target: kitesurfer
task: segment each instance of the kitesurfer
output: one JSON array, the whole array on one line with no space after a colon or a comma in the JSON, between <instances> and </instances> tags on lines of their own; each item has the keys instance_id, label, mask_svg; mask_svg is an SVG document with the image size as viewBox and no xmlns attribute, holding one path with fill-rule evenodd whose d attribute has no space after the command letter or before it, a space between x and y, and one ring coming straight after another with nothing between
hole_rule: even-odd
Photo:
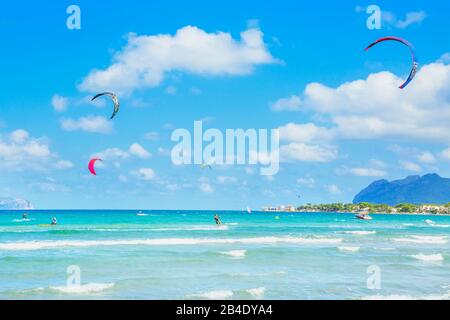
<instances>
[{"instance_id":1,"label":"kitesurfer","mask_svg":"<svg viewBox=\"0 0 450 320\"><path fill-rule=\"evenodd\" d=\"M215 214L214 219L217 225L221 225L222 223L218 214Z\"/></svg>"},{"instance_id":2,"label":"kitesurfer","mask_svg":"<svg viewBox=\"0 0 450 320\"><path fill-rule=\"evenodd\" d=\"M54 226L58 224L56 217L53 217L52 220L51 225Z\"/></svg>"}]
</instances>

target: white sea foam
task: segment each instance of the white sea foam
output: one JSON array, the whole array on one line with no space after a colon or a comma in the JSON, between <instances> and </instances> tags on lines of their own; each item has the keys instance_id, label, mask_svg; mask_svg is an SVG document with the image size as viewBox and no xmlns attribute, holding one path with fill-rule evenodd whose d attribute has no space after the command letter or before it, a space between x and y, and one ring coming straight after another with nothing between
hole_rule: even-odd
<instances>
[{"instance_id":1,"label":"white sea foam","mask_svg":"<svg viewBox=\"0 0 450 320\"><path fill-rule=\"evenodd\" d=\"M244 258L246 254L246 250L233 250L229 251L221 252L221 254L235 258Z\"/></svg>"},{"instance_id":2,"label":"white sea foam","mask_svg":"<svg viewBox=\"0 0 450 320\"><path fill-rule=\"evenodd\" d=\"M222 300L231 298L233 295L233 291L229 290L220 290L216 291L210 291L198 294L191 295L198 298L213 300Z\"/></svg>"},{"instance_id":3,"label":"white sea foam","mask_svg":"<svg viewBox=\"0 0 450 320\"><path fill-rule=\"evenodd\" d=\"M410 256L416 259L427 262L437 262L445 260L442 254L432 254L428 255L424 254L419 254L415 255Z\"/></svg>"},{"instance_id":4,"label":"white sea foam","mask_svg":"<svg viewBox=\"0 0 450 320\"><path fill-rule=\"evenodd\" d=\"M81 247L112 246L131 246L135 245L160 246L183 245L200 245L223 244L272 244L283 243L305 245L330 245L342 242L341 238L311 238L289 237L256 237L252 238L176 238L120 240L76 240L32 241L24 241L0 243L0 250L34 250L60 248Z\"/></svg>"},{"instance_id":5,"label":"white sea foam","mask_svg":"<svg viewBox=\"0 0 450 320\"><path fill-rule=\"evenodd\" d=\"M100 293L104 291L113 287L114 287L114 283L90 283L88 284L75 286L55 286L49 287L50 290L55 291L62 293L69 294L93 294Z\"/></svg>"},{"instance_id":6,"label":"white sea foam","mask_svg":"<svg viewBox=\"0 0 450 320\"><path fill-rule=\"evenodd\" d=\"M229 230L229 229L228 225L218 225L220 226L213 225L215 226L207 225L192 225L194 226L174 227L160 228L150 229L153 231L162 231L160 232L167 231L224 231Z\"/></svg>"},{"instance_id":7,"label":"white sea foam","mask_svg":"<svg viewBox=\"0 0 450 320\"><path fill-rule=\"evenodd\" d=\"M352 253L357 252L360 250L360 247L350 246L342 246L338 247L338 250L342 252L348 252Z\"/></svg>"},{"instance_id":8,"label":"white sea foam","mask_svg":"<svg viewBox=\"0 0 450 320\"><path fill-rule=\"evenodd\" d=\"M148 214L140 213L139 213L135 215L138 215L136 216L144 217L148 216Z\"/></svg>"},{"instance_id":9,"label":"white sea foam","mask_svg":"<svg viewBox=\"0 0 450 320\"><path fill-rule=\"evenodd\" d=\"M362 235L360 236L367 235L372 235L376 234L376 231L344 231L345 234Z\"/></svg>"},{"instance_id":10,"label":"white sea foam","mask_svg":"<svg viewBox=\"0 0 450 320\"><path fill-rule=\"evenodd\" d=\"M393 241L398 242L408 243L423 244L446 244L448 241L446 236L419 236L415 235L407 238L394 238Z\"/></svg>"},{"instance_id":11,"label":"white sea foam","mask_svg":"<svg viewBox=\"0 0 450 320\"><path fill-rule=\"evenodd\" d=\"M450 226L449 224L438 224L434 223L434 224L429 225L433 227L444 228L449 228Z\"/></svg>"},{"instance_id":12,"label":"white sea foam","mask_svg":"<svg viewBox=\"0 0 450 320\"><path fill-rule=\"evenodd\" d=\"M382 247L378 248L376 247L373 249L377 249L383 251L395 251L396 249L397 248L386 247Z\"/></svg>"},{"instance_id":13,"label":"white sea foam","mask_svg":"<svg viewBox=\"0 0 450 320\"><path fill-rule=\"evenodd\" d=\"M262 287L258 287L260 288L254 288L246 290L245 291L252 296L257 298L261 298L264 297L266 290L266 288Z\"/></svg>"},{"instance_id":14,"label":"white sea foam","mask_svg":"<svg viewBox=\"0 0 450 320\"><path fill-rule=\"evenodd\" d=\"M425 220L425 224L426 222L429 226L436 227L446 228L450 227L450 225L446 224L438 224L434 221L432 220Z\"/></svg>"}]
</instances>

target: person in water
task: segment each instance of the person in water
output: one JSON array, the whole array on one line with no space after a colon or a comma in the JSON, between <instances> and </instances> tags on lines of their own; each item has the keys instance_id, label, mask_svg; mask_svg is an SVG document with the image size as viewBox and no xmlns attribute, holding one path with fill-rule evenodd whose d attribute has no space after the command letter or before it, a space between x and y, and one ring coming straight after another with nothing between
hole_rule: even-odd
<instances>
[{"instance_id":1,"label":"person in water","mask_svg":"<svg viewBox=\"0 0 450 320\"><path fill-rule=\"evenodd\" d=\"M28 218L28 214L27 213L23 213L22 218L23 220L27 220Z\"/></svg>"},{"instance_id":2,"label":"person in water","mask_svg":"<svg viewBox=\"0 0 450 320\"><path fill-rule=\"evenodd\" d=\"M57 225L58 222L57 221L56 217L53 217L52 220L51 225Z\"/></svg>"},{"instance_id":3,"label":"person in water","mask_svg":"<svg viewBox=\"0 0 450 320\"><path fill-rule=\"evenodd\" d=\"M222 224L220 218L218 214L215 214L214 219L217 225L221 225Z\"/></svg>"}]
</instances>

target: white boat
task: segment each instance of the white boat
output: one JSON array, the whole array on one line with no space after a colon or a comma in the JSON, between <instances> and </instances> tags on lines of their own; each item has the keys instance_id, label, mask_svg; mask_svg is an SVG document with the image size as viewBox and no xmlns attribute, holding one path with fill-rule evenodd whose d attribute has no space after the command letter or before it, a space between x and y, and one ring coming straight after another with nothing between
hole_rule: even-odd
<instances>
[{"instance_id":1,"label":"white boat","mask_svg":"<svg viewBox=\"0 0 450 320\"><path fill-rule=\"evenodd\" d=\"M355 215L356 218L362 220L372 220L373 218L367 214L364 214L363 213Z\"/></svg>"}]
</instances>

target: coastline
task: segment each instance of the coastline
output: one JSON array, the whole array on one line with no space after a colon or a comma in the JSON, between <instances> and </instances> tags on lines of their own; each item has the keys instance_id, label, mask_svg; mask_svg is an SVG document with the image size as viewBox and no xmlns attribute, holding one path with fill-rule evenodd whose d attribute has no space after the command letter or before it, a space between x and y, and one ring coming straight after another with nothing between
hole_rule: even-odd
<instances>
[{"instance_id":1,"label":"coastline","mask_svg":"<svg viewBox=\"0 0 450 320\"><path fill-rule=\"evenodd\" d=\"M0 209L0 214L9 212L26 213L41 213L45 212L60 213L69 213L74 211L86 213L89 212L96 213L100 211L111 212L129 212L133 211L147 213L169 212L172 213L203 213L207 212L228 213L242 213L245 215L252 215L242 210L206 209L194 209L190 210L178 209L39 209L33 208L35 209ZM276 211L254 210L251 213L259 213L268 214L272 213L277 214L307 214L312 213L335 214L349 214L353 215L360 214L380 215L395 216L450 216L450 213L439 213L419 212L415 213L403 212L376 212L354 211L355 212L347 211L298 211L300 210L292 211Z\"/></svg>"}]
</instances>

